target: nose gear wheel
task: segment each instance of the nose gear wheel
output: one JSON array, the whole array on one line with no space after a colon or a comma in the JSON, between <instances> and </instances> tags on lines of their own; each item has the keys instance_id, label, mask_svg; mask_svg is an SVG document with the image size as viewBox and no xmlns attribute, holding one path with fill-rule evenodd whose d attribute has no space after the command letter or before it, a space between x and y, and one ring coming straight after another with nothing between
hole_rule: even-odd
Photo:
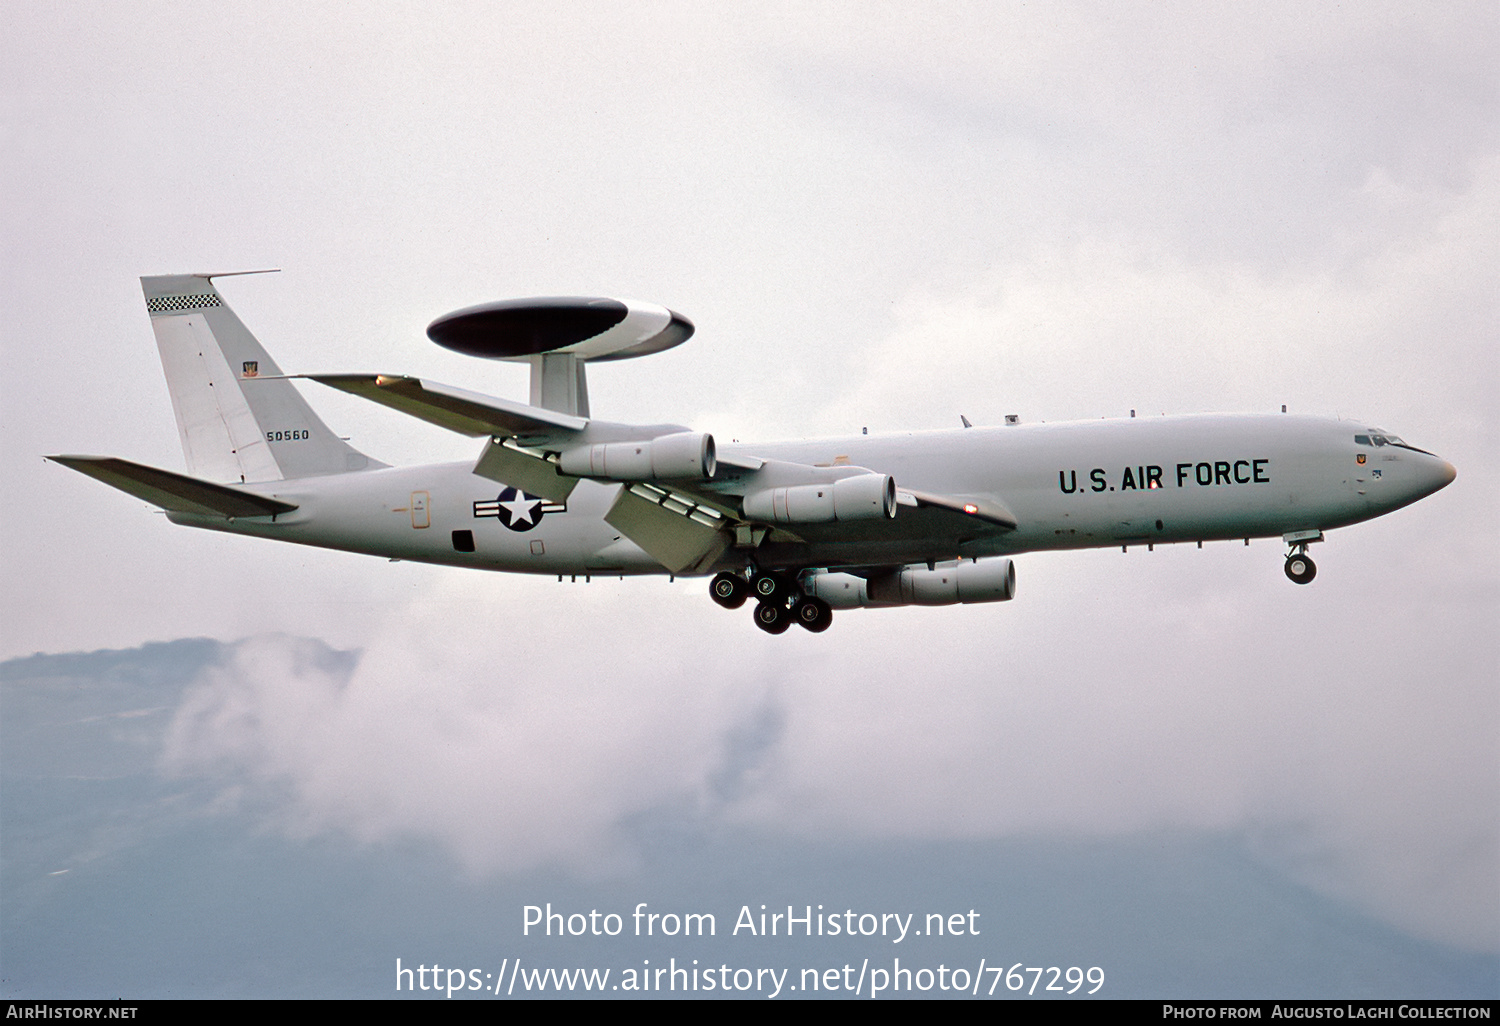
<instances>
[{"instance_id":1,"label":"nose gear wheel","mask_svg":"<svg viewBox=\"0 0 1500 1026\"><path fill-rule=\"evenodd\" d=\"M1321 532L1306 531L1287 536L1287 540L1289 547L1284 568L1287 577L1296 584L1303 585L1310 583L1315 577L1317 570L1315 563L1307 554L1308 544L1322 539Z\"/></svg>"},{"instance_id":2,"label":"nose gear wheel","mask_svg":"<svg viewBox=\"0 0 1500 1026\"><path fill-rule=\"evenodd\" d=\"M1295 583L1302 585L1310 583L1316 575L1316 566L1313 560L1304 553L1293 553L1287 557L1284 569L1288 578Z\"/></svg>"}]
</instances>

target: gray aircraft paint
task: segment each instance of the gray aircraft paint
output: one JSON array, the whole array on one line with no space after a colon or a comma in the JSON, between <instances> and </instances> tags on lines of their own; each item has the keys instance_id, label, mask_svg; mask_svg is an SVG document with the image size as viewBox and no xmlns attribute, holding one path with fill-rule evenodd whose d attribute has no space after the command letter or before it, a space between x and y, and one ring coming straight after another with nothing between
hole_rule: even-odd
<instances>
[{"instance_id":1,"label":"gray aircraft paint","mask_svg":"<svg viewBox=\"0 0 1500 1026\"><path fill-rule=\"evenodd\" d=\"M824 464L838 458L895 477L900 486L1000 500L1018 517L1017 530L968 539L960 535L912 536L902 523L912 516L903 506L892 521L796 526L809 545L769 544L779 558L761 561L769 568L902 563L1129 544L1266 537L1346 526L1398 509L1442 487L1453 477L1442 459L1406 448L1358 446L1353 436L1369 431L1355 422L1272 414L1183 416L1047 424L724 447L725 454ZM661 573L660 565L601 520L622 485L584 481L571 493L565 513L545 513L536 529L521 534L473 516L473 503L494 499L503 485L475 476L468 463L378 470L351 475L246 486L245 490L295 503L299 510L276 517L234 520L173 513L176 523L413 560L515 572L583 574L606 567L624 573ZM407 513L413 491L430 495L430 526L414 530ZM1229 463L1229 482L1198 484L1199 467ZM452 551L450 532L473 529L478 550L471 554ZM1163 469L1160 489L1136 485L1142 467ZM731 548L715 568L742 567L751 554ZM1077 487L1069 494L1058 485L1061 474L1076 475ZM1096 491L1090 475L1102 470L1106 484ZM1178 467L1187 467L1187 477L1178 484Z\"/></svg>"},{"instance_id":2,"label":"gray aircraft paint","mask_svg":"<svg viewBox=\"0 0 1500 1026\"><path fill-rule=\"evenodd\" d=\"M717 470L695 480L629 477L673 494L677 517L650 511L662 528L609 515L630 483L565 476L549 500L509 491L509 482L479 475L471 462L390 468L345 445L313 412L203 275L142 278L189 465L199 473L296 507L273 515L238 517L167 507L173 523L392 558L511 572L566 575L850 570L868 577L910 567L1047 550L1282 536L1296 553L1327 531L1391 512L1447 485L1456 473L1446 460L1403 444L1370 444L1374 430L1352 421L1278 414L1165 416L722 446ZM601 441L650 443L686 429L673 425L632 426L582 419L410 379L355 376L317 379L461 432L516 437L533 451L558 452L567 467L567 449ZM888 474L902 491L893 517L767 524L744 513L747 489L832 483L834 478ZM668 563L639 530L673 533L680 526L686 536L718 538L682 565ZM67 457L67 465L89 474L99 457ZM532 457L529 474L556 472L555 465ZM128 462L108 483L130 490ZM461 423L452 418L454 400L464 403Z\"/></svg>"}]
</instances>

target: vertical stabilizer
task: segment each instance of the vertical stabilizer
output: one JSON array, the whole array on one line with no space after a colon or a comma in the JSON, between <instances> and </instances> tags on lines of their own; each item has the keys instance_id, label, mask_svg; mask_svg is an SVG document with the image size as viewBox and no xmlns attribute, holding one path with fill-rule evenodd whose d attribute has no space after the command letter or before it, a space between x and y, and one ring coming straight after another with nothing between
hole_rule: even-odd
<instances>
[{"instance_id":1,"label":"vertical stabilizer","mask_svg":"<svg viewBox=\"0 0 1500 1026\"><path fill-rule=\"evenodd\" d=\"M213 481L238 483L334 474L381 466L339 439L314 413L264 349L223 300L207 274L143 277L141 282L171 396L189 473Z\"/></svg>"}]
</instances>

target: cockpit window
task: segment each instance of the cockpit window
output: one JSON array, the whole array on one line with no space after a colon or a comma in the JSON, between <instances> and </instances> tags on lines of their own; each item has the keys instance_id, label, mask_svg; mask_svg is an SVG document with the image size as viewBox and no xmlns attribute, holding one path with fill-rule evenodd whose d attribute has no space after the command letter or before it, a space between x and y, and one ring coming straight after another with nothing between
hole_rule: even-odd
<instances>
[{"instance_id":1,"label":"cockpit window","mask_svg":"<svg viewBox=\"0 0 1500 1026\"><path fill-rule=\"evenodd\" d=\"M1425 454L1427 450L1422 450L1407 443L1398 436L1384 432L1379 429L1372 429L1368 435L1361 434L1355 436L1356 444L1371 445L1375 447L1394 446Z\"/></svg>"}]
</instances>

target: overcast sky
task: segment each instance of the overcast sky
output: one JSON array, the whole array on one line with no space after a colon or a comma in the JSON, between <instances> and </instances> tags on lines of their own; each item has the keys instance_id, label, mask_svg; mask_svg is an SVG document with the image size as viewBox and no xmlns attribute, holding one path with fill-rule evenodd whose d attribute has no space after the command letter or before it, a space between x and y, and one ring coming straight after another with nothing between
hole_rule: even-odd
<instances>
[{"instance_id":1,"label":"overcast sky","mask_svg":"<svg viewBox=\"0 0 1500 1026\"><path fill-rule=\"evenodd\" d=\"M1115 837L1158 828L1232 836L1273 870L1419 937L1474 951L1500 951L1500 531L1500 437L1500 15L1493 4L1219 5L787 4L309 5L129 3L16 7L0 42L0 443L10 495L1 516L5 588L0 657L199 636L248 641L177 710L162 768L284 793L277 828L364 840L436 843L480 876L561 866L596 875L638 857L621 826L645 809L687 801L713 821L809 838ZM1000 422L1213 410L1318 412L1380 425L1455 463L1457 482L1411 508L1330 535L1311 588L1285 581L1279 542L1020 556L1018 598L1005 606L842 613L828 634L769 637L711 603L701 580L564 585L293 548L176 528L139 502L39 458L43 453L101 453L180 470L183 463L137 277L266 267L282 274L220 281L229 302L288 372L387 370L523 399L525 372L449 354L424 339L425 324L456 307L521 295L617 294L668 304L698 325L689 345L590 374L593 411L612 420L675 421L743 440ZM476 443L331 391L306 394L363 451L396 464L470 458ZM351 678L319 666L299 637L364 652Z\"/></svg>"}]
</instances>

